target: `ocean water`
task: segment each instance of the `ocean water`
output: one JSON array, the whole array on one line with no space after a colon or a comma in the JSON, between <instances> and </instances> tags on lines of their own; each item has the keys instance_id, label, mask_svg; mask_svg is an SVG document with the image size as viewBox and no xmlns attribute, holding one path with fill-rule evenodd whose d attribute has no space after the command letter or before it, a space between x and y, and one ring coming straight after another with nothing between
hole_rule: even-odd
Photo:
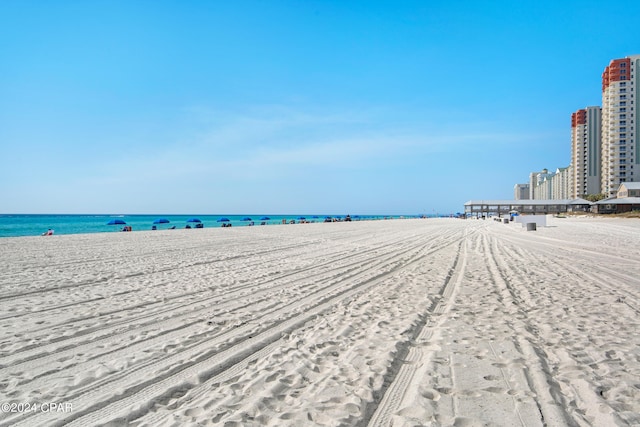
<instances>
[{"instance_id":1,"label":"ocean water","mask_svg":"<svg viewBox=\"0 0 640 427\"><path fill-rule=\"evenodd\" d=\"M123 225L106 225L112 220L122 220L135 231L146 230L151 230L153 225L158 229L167 229L171 227L184 228L188 225L195 228L195 223L186 222L192 218L199 218L205 228L216 227L221 227L224 222L219 222L219 218L227 218L232 226L247 226L251 221L243 220L250 217L256 226L264 222L267 225L281 224L283 220L298 222L302 216L311 222L323 222L326 216L344 218L344 215L223 215L66 215L22 214L18 215L6 214L0 214L0 237L36 236L41 235L49 229L53 229L55 234L72 234L117 232L122 230ZM352 220L366 220L390 218L397 218L397 216L374 216L352 215ZM165 218L171 222L165 224L153 224L157 218ZM265 216L271 218L267 220L260 219Z\"/></svg>"}]
</instances>

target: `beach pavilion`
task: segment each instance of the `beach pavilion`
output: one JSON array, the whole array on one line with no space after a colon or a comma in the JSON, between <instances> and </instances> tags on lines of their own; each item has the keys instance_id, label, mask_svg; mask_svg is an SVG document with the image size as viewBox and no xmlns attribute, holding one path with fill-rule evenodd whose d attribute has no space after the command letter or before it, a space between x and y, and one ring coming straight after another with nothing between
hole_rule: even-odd
<instances>
[{"instance_id":1,"label":"beach pavilion","mask_svg":"<svg viewBox=\"0 0 640 427\"><path fill-rule=\"evenodd\" d=\"M471 200L465 203L465 217L469 217L474 216L479 217L498 216L496 217L508 216L513 213L537 215L556 214L560 214L570 212L589 212L591 207L592 203L584 199L577 199L549 200Z\"/></svg>"}]
</instances>

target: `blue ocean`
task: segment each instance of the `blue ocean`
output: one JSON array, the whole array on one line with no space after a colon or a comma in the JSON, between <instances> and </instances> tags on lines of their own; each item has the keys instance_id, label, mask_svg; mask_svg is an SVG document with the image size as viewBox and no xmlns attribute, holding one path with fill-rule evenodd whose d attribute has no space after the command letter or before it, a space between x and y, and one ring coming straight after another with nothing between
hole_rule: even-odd
<instances>
[{"instance_id":1,"label":"blue ocean","mask_svg":"<svg viewBox=\"0 0 640 427\"><path fill-rule=\"evenodd\" d=\"M133 232L143 230L178 228L195 228L199 223L203 228L220 227L224 225L239 226L247 226L253 222L254 225L267 225L282 224L282 220L298 222L302 220L310 222L323 222L328 217L344 221L344 215L181 215L78 215L14 214L0 214L0 237L36 236L41 235L51 229L56 234L72 234L97 233L121 231L126 224ZM353 215L353 221L392 218L394 216L375 216ZM169 222L159 221L161 219Z\"/></svg>"}]
</instances>

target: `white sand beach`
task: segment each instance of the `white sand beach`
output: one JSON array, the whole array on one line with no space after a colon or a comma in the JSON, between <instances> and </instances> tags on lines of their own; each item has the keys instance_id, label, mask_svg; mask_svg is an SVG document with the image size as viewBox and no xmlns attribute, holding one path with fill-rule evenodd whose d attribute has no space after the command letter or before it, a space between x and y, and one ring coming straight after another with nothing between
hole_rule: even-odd
<instances>
[{"instance_id":1,"label":"white sand beach","mask_svg":"<svg viewBox=\"0 0 640 427\"><path fill-rule=\"evenodd\" d=\"M95 425L178 426L640 426L640 221L631 218L549 218L548 225L529 232L519 224L504 224L489 220L419 219L341 223L329 223L13 238L0 239L0 426Z\"/></svg>"}]
</instances>

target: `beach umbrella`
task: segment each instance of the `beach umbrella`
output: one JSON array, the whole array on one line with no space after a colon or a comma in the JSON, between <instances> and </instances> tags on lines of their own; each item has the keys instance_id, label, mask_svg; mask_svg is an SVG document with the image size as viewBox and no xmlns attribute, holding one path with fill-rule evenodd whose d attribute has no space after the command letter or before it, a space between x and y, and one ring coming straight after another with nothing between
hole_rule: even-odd
<instances>
[{"instance_id":1,"label":"beach umbrella","mask_svg":"<svg viewBox=\"0 0 640 427\"><path fill-rule=\"evenodd\" d=\"M270 217L266 216L264 216L259 219L262 221L270 220Z\"/></svg>"},{"instance_id":2,"label":"beach umbrella","mask_svg":"<svg viewBox=\"0 0 640 427\"><path fill-rule=\"evenodd\" d=\"M252 218L248 217L245 217L241 220L244 221L252 221Z\"/></svg>"},{"instance_id":3,"label":"beach umbrella","mask_svg":"<svg viewBox=\"0 0 640 427\"><path fill-rule=\"evenodd\" d=\"M187 220L187 222L200 223L201 223L201 220L197 218L191 218Z\"/></svg>"},{"instance_id":4,"label":"beach umbrella","mask_svg":"<svg viewBox=\"0 0 640 427\"><path fill-rule=\"evenodd\" d=\"M221 218L216 221L219 222L229 222L230 220L228 218L224 217Z\"/></svg>"},{"instance_id":5,"label":"beach umbrella","mask_svg":"<svg viewBox=\"0 0 640 427\"><path fill-rule=\"evenodd\" d=\"M123 220L119 219L115 219L108 222L107 225L124 225L127 223Z\"/></svg>"},{"instance_id":6,"label":"beach umbrella","mask_svg":"<svg viewBox=\"0 0 640 427\"><path fill-rule=\"evenodd\" d=\"M168 219L164 218L159 218L155 220L154 219L153 224L165 224L171 222Z\"/></svg>"}]
</instances>

